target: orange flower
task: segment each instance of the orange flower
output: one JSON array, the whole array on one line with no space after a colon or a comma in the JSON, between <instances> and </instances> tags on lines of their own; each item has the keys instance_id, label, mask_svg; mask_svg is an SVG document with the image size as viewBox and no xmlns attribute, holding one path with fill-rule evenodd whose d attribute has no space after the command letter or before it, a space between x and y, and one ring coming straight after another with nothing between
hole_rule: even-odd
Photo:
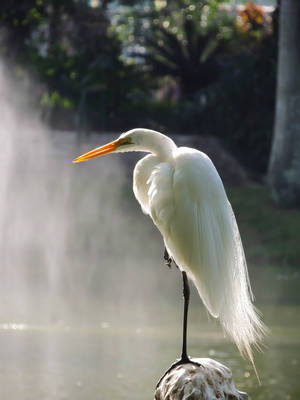
<instances>
[{"instance_id":1,"label":"orange flower","mask_svg":"<svg viewBox=\"0 0 300 400\"><path fill-rule=\"evenodd\" d=\"M254 29L258 29L262 27L264 20L264 12L262 8L254 3L250 2L241 10L238 13L239 25L241 29L245 30L249 30L250 28Z\"/></svg>"}]
</instances>

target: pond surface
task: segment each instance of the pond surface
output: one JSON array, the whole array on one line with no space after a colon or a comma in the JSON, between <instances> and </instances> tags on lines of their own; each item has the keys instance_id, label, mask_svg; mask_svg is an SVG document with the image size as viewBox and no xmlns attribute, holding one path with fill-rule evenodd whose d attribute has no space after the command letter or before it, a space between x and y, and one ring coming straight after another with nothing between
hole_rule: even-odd
<instances>
[{"instance_id":1,"label":"pond surface","mask_svg":"<svg viewBox=\"0 0 300 400\"><path fill-rule=\"evenodd\" d=\"M120 400L146 400L153 399L155 383L179 352L181 327L179 317L179 311L171 308L162 310L163 315L158 316L159 308L153 310L154 321L143 325L134 322L134 314L126 313L131 324L116 319L111 315L107 315L107 320L96 326L67 326L62 321L52 326L28 326L20 324L5 324L0 327L0 398L14 400L68 400ZM266 348L262 354L256 354L255 360L262 382L260 388L250 365L242 359L233 345L225 340L217 325L213 322L207 320L204 310L192 309L189 330L189 353L193 356L211 357L223 363L232 369L236 386L241 390L248 392L250 400L278 400L291 399L296 400L300 398L299 368L300 364L299 307L269 307L263 311L271 332L266 342Z\"/></svg>"}]
</instances>

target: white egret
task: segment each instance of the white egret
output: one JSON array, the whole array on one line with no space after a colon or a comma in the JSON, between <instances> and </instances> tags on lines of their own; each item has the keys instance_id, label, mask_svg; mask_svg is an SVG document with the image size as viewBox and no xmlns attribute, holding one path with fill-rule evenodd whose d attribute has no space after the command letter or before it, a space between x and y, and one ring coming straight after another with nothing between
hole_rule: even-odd
<instances>
[{"instance_id":1,"label":"white egret","mask_svg":"<svg viewBox=\"0 0 300 400\"><path fill-rule=\"evenodd\" d=\"M168 265L173 260L182 272L184 291L184 313L182 355L180 360L171 367L191 362L187 354L186 344L187 318L189 299L189 289L187 277L194 283L205 306L213 317L218 318L224 330L234 341L242 355L248 357L256 371L253 360L252 347L258 346L265 332L265 328L252 303L253 298L251 290L243 248L235 218L220 177L210 158L204 153L194 149L185 147L177 147L170 138L156 131L144 129L133 129L123 134L115 141L80 156L73 162L80 162L110 153L136 151L149 153L135 165L133 177L133 191L144 213L150 216L162 235L166 249L165 256Z\"/></svg>"}]
</instances>

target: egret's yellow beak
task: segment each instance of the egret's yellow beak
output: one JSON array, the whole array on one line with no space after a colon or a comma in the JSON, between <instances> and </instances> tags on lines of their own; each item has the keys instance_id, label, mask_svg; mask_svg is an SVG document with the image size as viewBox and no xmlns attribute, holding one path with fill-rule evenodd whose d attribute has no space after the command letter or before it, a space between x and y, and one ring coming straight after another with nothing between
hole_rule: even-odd
<instances>
[{"instance_id":1,"label":"egret's yellow beak","mask_svg":"<svg viewBox=\"0 0 300 400\"><path fill-rule=\"evenodd\" d=\"M89 159L97 157L113 152L122 144L123 144L123 140L122 139L118 139L105 145L92 150L84 154L73 160L73 163L81 162L89 160Z\"/></svg>"}]
</instances>

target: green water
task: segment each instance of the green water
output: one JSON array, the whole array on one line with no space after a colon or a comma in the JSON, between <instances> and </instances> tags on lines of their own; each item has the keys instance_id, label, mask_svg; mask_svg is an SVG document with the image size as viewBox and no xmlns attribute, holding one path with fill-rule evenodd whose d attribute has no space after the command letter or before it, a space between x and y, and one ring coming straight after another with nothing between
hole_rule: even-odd
<instances>
[{"instance_id":1,"label":"green water","mask_svg":"<svg viewBox=\"0 0 300 400\"><path fill-rule=\"evenodd\" d=\"M122 317L111 315L109 320L93 325L68 325L60 321L56 325L42 326L30 326L19 324L2 324L0 331L0 399L23 400L78 400L134 399L139 400L153 399L153 393L156 381L177 355L179 350L181 328L180 321L177 317L178 309L153 309L153 319L142 323L135 321L135 312ZM251 400L267 400L300 399L300 382L299 378L300 356L300 338L299 334L300 322L300 307L284 306L263 308L265 320L271 330L266 342L266 347L262 353L255 356L256 364L263 384L259 387L251 366L240 357L235 347L224 338L216 323L208 320L204 310L192 309L189 330L189 354L196 357L211 357L223 363L232 369L235 382L239 389L248 393Z\"/></svg>"}]
</instances>

